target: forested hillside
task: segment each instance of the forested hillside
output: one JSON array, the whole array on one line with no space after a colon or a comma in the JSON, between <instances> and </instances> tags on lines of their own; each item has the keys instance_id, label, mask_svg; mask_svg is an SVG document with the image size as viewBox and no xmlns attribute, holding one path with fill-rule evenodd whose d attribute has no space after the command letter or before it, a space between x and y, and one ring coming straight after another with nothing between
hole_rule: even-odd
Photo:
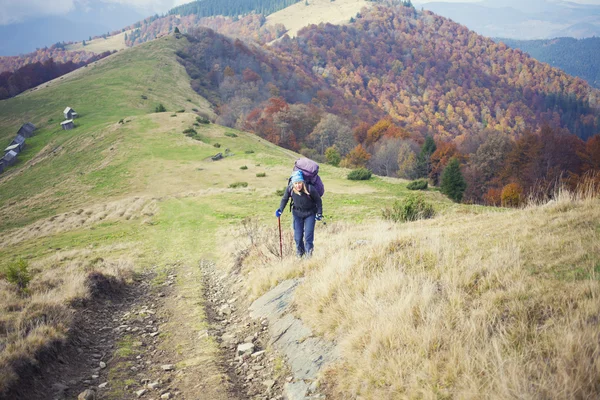
<instances>
[{"instance_id":1,"label":"forested hillside","mask_svg":"<svg viewBox=\"0 0 600 400\"><path fill-rule=\"evenodd\" d=\"M109 51L99 54L90 54L90 57L86 57L82 60L77 62L72 61L62 62L55 62L52 57L43 62L35 62L26 64L14 71L7 71L0 73L0 100L15 96L24 91L61 76L81 67L110 55Z\"/></svg>"},{"instance_id":2,"label":"forested hillside","mask_svg":"<svg viewBox=\"0 0 600 400\"><path fill-rule=\"evenodd\" d=\"M575 180L589 169L599 169L596 143L600 125L599 92L583 81L535 60L522 52L477 35L451 21L428 12L420 13L410 6L376 6L347 26L320 25L306 28L294 39L285 38L271 49L252 47L201 29L191 33L192 46L179 54L193 80L194 89L218 105L219 123L251 130L273 142L324 161L337 151L347 166L368 166L382 174L411 178L425 175L438 185L442 171L452 157L460 159L469 184L465 200L499 204L502 191L508 184L518 184L517 192L523 195L549 187L562 176ZM419 148L428 136L435 138L435 145L427 156L426 167L416 165Z\"/></svg>"},{"instance_id":3,"label":"forested hillside","mask_svg":"<svg viewBox=\"0 0 600 400\"><path fill-rule=\"evenodd\" d=\"M182 5L174 8L169 11L169 15L179 15L183 16L192 15L196 15L202 17L219 15L236 17L252 13L257 13L267 15L285 8L299 1L300 0L200 0Z\"/></svg>"},{"instance_id":4,"label":"forested hillside","mask_svg":"<svg viewBox=\"0 0 600 400\"><path fill-rule=\"evenodd\" d=\"M282 24L266 26L264 15L253 14L240 18L234 18L221 16L209 17L201 17L194 15L179 17L172 15L158 18L152 17L134 25L126 28L129 32L124 35L126 45L131 47L170 33L177 28L182 32L186 32L190 29L201 26L210 28L218 32L231 37L241 38L246 41L264 44L280 37L285 33L285 28ZM57 77L106 56L108 52L99 54L83 51L68 51L64 49L64 44L55 44L49 48L40 49L35 52L23 56L7 57L0 57L0 100L14 96L23 91Z\"/></svg>"},{"instance_id":5,"label":"forested hillside","mask_svg":"<svg viewBox=\"0 0 600 400\"><path fill-rule=\"evenodd\" d=\"M28 64L38 63L43 63L51 59L52 59L57 63L66 63L70 61L76 64L87 61L94 57L94 53L83 51L71 51L65 50L64 45L60 44L56 44L47 48L39 49L34 52L18 56L12 56L0 57L0 73L7 71L12 72Z\"/></svg>"},{"instance_id":6,"label":"forested hillside","mask_svg":"<svg viewBox=\"0 0 600 400\"><path fill-rule=\"evenodd\" d=\"M596 88L600 88L600 38L596 37L581 39L577 39L566 37L546 40L529 40L497 39L497 41L501 41L512 48L520 49L539 61L547 63L554 67L560 68L571 75L580 77Z\"/></svg>"},{"instance_id":7,"label":"forested hillside","mask_svg":"<svg viewBox=\"0 0 600 400\"><path fill-rule=\"evenodd\" d=\"M269 42L282 36L285 32L285 27L281 24L273 26L269 26L265 25L266 20L263 15L256 14L252 14L239 18L220 16L208 17L204 17L194 14L183 16L169 15L159 18L150 20L136 27L132 27L133 31L126 37L126 43L129 47L140 44L171 32L177 27L182 32L186 32L191 29L197 27L207 27L225 35L240 38L246 41L253 41L262 44Z\"/></svg>"}]
</instances>

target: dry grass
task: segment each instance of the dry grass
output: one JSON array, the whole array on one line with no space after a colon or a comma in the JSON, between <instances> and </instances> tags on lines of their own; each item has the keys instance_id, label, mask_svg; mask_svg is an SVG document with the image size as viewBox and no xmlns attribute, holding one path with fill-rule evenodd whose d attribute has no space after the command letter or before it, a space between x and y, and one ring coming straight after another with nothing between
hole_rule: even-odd
<instances>
[{"instance_id":1,"label":"dry grass","mask_svg":"<svg viewBox=\"0 0 600 400\"><path fill-rule=\"evenodd\" d=\"M125 34L129 35L133 31L129 30L106 38L107 39L101 38L94 39L90 41L86 41L86 45L84 47L82 42L80 42L67 46L67 50L72 51L80 51L82 50L98 54L106 51L121 50L126 49L125 38Z\"/></svg>"},{"instance_id":2,"label":"dry grass","mask_svg":"<svg viewBox=\"0 0 600 400\"><path fill-rule=\"evenodd\" d=\"M446 215L430 221L397 225L381 222L359 226L336 224L317 230L315 254L311 260L296 261L289 253L280 262L263 244L252 247L240 265L251 297L256 297L279 281L294 276L306 276L296 296L298 314L317 332L339 343L344 360L329 371L334 398L390 399L395 398L598 398L600 394L600 329L600 203L599 199L563 193L554 202L524 209L475 215Z\"/></svg>"},{"instance_id":3,"label":"dry grass","mask_svg":"<svg viewBox=\"0 0 600 400\"><path fill-rule=\"evenodd\" d=\"M155 200L135 196L105 204L100 204L57 215L38 221L25 227L7 231L0 234L0 249L20 243L29 240L91 226L103 221L110 221L140 219L153 216L157 211L158 207Z\"/></svg>"},{"instance_id":4,"label":"dry grass","mask_svg":"<svg viewBox=\"0 0 600 400\"><path fill-rule=\"evenodd\" d=\"M365 0L337 0L333 2L329 0L308 0L309 6L305 5L305 1L301 1L280 11L272 14L267 17L267 24L272 25L280 23L284 25L288 30L287 34L291 37L295 37L299 30L311 24L327 23L336 24L345 24L349 22L351 17L356 17L356 15L364 7L371 7L372 3Z\"/></svg>"},{"instance_id":5,"label":"dry grass","mask_svg":"<svg viewBox=\"0 0 600 400\"><path fill-rule=\"evenodd\" d=\"M0 279L0 395L17 379L20 367L37 364L36 358L42 351L52 349L55 345L64 342L72 325L75 305L92 298L91 290L97 290L97 277L102 276L111 281L122 283L129 281L132 276L132 262L128 259L105 260L95 256L111 250L107 248L100 248L96 253L89 250L77 250L55 254L42 260L30 264L29 269L33 273L33 278L25 293L21 293L4 279Z\"/></svg>"}]
</instances>

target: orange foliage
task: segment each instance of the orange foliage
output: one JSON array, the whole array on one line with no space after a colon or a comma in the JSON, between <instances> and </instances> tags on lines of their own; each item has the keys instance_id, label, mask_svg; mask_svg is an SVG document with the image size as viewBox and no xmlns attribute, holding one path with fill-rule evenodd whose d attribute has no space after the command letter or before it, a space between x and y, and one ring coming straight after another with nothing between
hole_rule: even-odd
<instances>
[{"instance_id":1,"label":"orange foliage","mask_svg":"<svg viewBox=\"0 0 600 400\"><path fill-rule=\"evenodd\" d=\"M442 173L448 163L452 157L458 158L460 163L464 162L464 157L459 153L455 144L454 143L440 142L437 143L435 152L431 154L430 159L431 171L430 169L429 177L435 186L437 186Z\"/></svg>"},{"instance_id":2,"label":"orange foliage","mask_svg":"<svg viewBox=\"0 0 600 400\"><path fill-rule=\"evenodd\" d=\"M352 168L357 168L366 167L366 165L371 156L361 144L358 144L353 150L348 153L343 162L344 166Z\"/></svg>"},{"instance_id":3,"label":"orange foliage","mask_svg":"<svg viewBox=\"0 0 600 400\"><path fill-rule=\"evenodd\" d=\"M487 192L483 195L483 200L484 204L491 206L500 206L501 204L501 195L502 191L500 189L496 188L489 188Z\"/></svg>"},{"instance_id":4,"label":"orange foliage","mask_svg":"<svg viewBox=\"0 0 600 400\"><path fill-rule=\"evenodd\" d=\"M365 142L366 145L369 146L379 141L382 137L393 138L408 138L409 136L408 132L394 124L391 119L388 117L380 120L367 131Z\"/></svg>"},{"instance_id":5,"label":"orange foliage","mask_svg":"<svg viewBox=\"0 0 600 400\"><path fill-rule=\"evenodd\" d=\"M523 188L517 183L510 183L503 188L501 194L501 202L502 206L507 207L517 207L521 205L523 201Z\"/></svg>"},{"instance_id":6,"label":"orange foliage","mask_svg":"<svg viewBox=\"0 0 600 400\"><path fill-rule=\"evenodd\" d=\"M361 144L365 143L367 136L368 131L369 129L369 125L367 122L361 121L358 126L355 127L353 131L353 135L356 142Z\"/></svg>"}]
</instances>

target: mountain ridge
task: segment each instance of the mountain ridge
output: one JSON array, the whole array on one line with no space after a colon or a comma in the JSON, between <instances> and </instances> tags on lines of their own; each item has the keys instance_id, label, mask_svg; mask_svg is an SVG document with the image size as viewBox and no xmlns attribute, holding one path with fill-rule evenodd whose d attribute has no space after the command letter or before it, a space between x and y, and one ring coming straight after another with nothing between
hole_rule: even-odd
<instances>
[{"instance_id":1,"label":"mountain ridge","mask_svg":"<svg viewBox=\"0 0 600 400\"><path fill-rule=\"evenodd\" d=\"M92 387L95 395L127 400L166 394L179 397L219 399L284 396L287 387L337 400L359 396L369 400L400 397L509 397L519 392L529 397L597 397L596 374L598 343L600 207L596 196L562 192L550 201L520 209L502 209L453 203L436 190L425 190L419 198L435 207L435 219L403 223L382 220L382 208L413 198L404 179L374 177L366 182L346 179L349 170L322 163L320 173L328 186L323 205L327 224L317 224L313 258L295 259L289 211L279 221L273 216L297 155L249 133L204 121L215 118L209 102L191 89L192 80L176 57L192 44L182 35L169 35L113 55L40 88L0 103L0 140L9 140L23 120L32 120L38 128L17 164L0 176L0 235L11 240L0 240L0 339L9 345L0 349L0 390L5 389L14 366L34 365L34 375L21 376L23 386L42 381L36 400L50 395L75 397ZM294 300L295 312L315 333L310 337L300 336L297 343L330 338L340 344L339 362L310 384L290 373L292 362L268 345L279 336L264 320L246 320L249 302L283 280L302 277ZM65 350L81 360L81 368L46 382L37 378L64 361ZM235 65L215 69L211 62L206 70L241 77L249 94L258 74ZM97 335L85 335L87 319L71 319L82 314L94 317L100 313L110 324ZM250 47L204 28L203 33L250 57ZM66 104L78 111L75 130L62 131L59 125ZM26 294L8 278L15 265L31 275ZM317 39L327 45L327 36L314 27L290 44ZM129 295L141 301L124 308L118 287L133 288ZM240 357L238 344L255 349ZM314 70L327 83L324 65ZM215 162L211 158L217 151L226 156ZM324 92L318 99L325 104L331 98ZM168 112L155 112L161 103ZM288 331L304 335L292 326Z\"/></svg>"}]
</instances>

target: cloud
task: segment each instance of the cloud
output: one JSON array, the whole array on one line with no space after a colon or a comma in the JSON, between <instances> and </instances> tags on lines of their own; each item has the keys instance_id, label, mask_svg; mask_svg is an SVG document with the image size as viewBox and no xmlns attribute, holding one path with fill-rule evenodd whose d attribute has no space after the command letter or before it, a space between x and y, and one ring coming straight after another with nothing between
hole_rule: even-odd
<instances>
[{"instance_id":1,"label":"cloud","mask_svg":"<svg viewBox=\"0 0 600 400\"><path fill-rule=\"evenodd\" d=\"M96 0L0 0L0 25L3 25L25 21L32 18L44 16L56 16L63 15L77 8L84 10L91 8L92 2L96 5L99 3L128 5L148 14L159 13L163 13L175 6L189 2L191 0L104 0L100 1Z\"/></svg>"},{"instance_id":2,"label":"cloud","mask_svg":"<svg viewBox=\"0 0 600 400\"><path fill-rule=\"evenodd\" d=\"M70 11L74 8L74 0L54 0L50 1L46 0L2 0L0 3L0 24L8 24L22 21L34 17L46 15L63 15Z\"/></svg>"}]
</instances>

